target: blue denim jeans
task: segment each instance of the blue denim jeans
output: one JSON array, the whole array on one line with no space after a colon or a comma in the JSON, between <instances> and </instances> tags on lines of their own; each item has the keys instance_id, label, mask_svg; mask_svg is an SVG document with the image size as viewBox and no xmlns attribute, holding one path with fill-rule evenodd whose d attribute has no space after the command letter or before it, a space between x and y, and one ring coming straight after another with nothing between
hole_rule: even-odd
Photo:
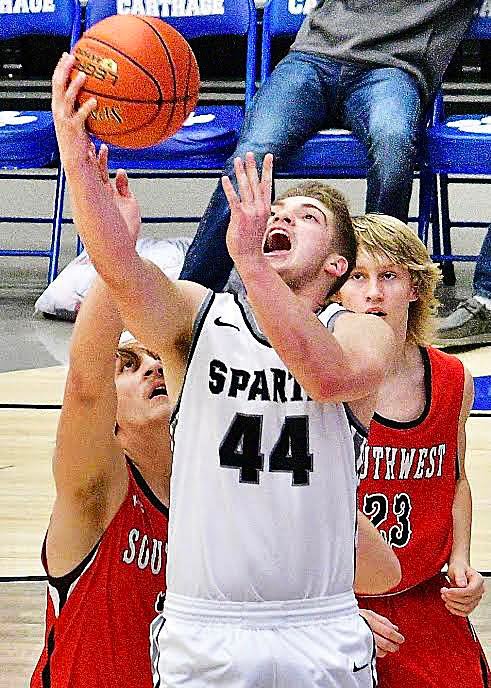
<instances>
[{"instance_id":1,"label":"blue denim jeans","mask_svg":"<svg viewBox=\"0 0 491 688\"><path fill-rule=\"evenodd\" d=\"M317 131L341 123L354 132L366 145L370 161L367 179L366 209L392 215L406 221L408 212L421 118L421 98L415 77L396 68L367 68L343 63L313 54L291 51L276 67L268 79L258 91L247 113L236 150L226 163L224 172L235 182L233 174L233 160L237 155L243 157L247 151L253 151L259 166L266 152L272 152L276 160L285 159ZM217 291L222 290L233 265L226 248L225 238L229 217L228 203L219 183L203 216L184 263L181 278L198 282Z\"/></svg>"},{"instance_id":2,"label":"blue denim jeans","mask_svg":"<svg viewBox=\"0 0 491 688\"><path fill-rule=\"evenodd\" d=\"M490 226L484 239L476 264L473 282L474 292L479 295L489 298L491 298L491 226Z\"/></svg>"}]
</instances>

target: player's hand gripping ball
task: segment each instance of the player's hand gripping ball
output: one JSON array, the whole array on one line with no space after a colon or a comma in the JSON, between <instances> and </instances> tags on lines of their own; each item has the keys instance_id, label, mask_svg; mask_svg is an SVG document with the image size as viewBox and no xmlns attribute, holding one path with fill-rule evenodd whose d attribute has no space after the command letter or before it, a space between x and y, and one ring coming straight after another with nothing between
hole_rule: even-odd
<instances>
[{"instance_id":1,"label":"player's hand gripping ball","mask_svg":"<svg viewBox=\"0 0 491 688\"><path fill-rule=\"evenodd\" d=\"M97 107L87 119L87 127L89 131L105 142L128 148L142 148L158 143L171 136L179 129L196 104L199 90L199 71L195 57L189 45L180 33L159 18L128 15L113 15L95 24L83 34L72 50L76 60L72 76L78 70L88 75L78 98L80 104L92 97L97 97Z\"/></svg>"}]
</instances>

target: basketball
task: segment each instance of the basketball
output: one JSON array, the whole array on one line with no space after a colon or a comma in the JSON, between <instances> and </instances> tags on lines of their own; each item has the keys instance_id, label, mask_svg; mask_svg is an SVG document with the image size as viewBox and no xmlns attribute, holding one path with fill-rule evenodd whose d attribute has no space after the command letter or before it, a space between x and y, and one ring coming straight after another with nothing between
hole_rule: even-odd
<instances>
[{"instance_id":1,"label":"basketball","mask_svg":"<svg viewBox=\"0 0 491 688\"><path fill-rule=\"evenodd\" d=\"M72 79L77 70L87 74L87 78L79 94L78 101L80 105L91 97L97 97L98 104L87 120L87 127L90 132L105 142L128 148L142 148L158 143L171 136L179 129L196 104L199 90L199 71L195 57L189 45L180 33L159 18L129 15L113 15L95 24L87 30L75 45L72 51L76 60L72 74Z\"/></svg>"}]
</instances>

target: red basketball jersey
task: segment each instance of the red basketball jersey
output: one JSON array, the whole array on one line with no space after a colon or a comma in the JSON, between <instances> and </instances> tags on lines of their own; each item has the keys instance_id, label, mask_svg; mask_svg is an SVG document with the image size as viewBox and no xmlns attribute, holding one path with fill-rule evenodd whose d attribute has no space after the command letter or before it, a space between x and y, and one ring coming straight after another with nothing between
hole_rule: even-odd
<instances>
[{"instance_id":1,"label":"red basketball jersey","mask_svg":"<svg viewBox=\"0 0 491 688\"><path fill-rule=\"evenodd\" d=\"M439 574L433 578L400 594L360 599L360 607L369 609L388 618L398 626L405 639L398 651L377 659L378 688L489 688L491 678L485 655L469 619L451 614L445 607L440 595L441 587L448 584L443 574Z\"/></svg>"},{"instance_id":2,"label":"red basketball jersey","mask_svg":"<svg viewBox=\"0 0 491 688\"><path fill-rule=\"evenodd\" d=\"M402 581L390 594L407 589L436 575L447 562L451 551L453 535L452 507L458 470L458 422L463 398L464 372L462 363L456 358L433 348L421 349L424 363L426 400L424 411L418 419L410 422L398 422L375 415L370 425L368 441L364 451L360 474L359 507L382 533L394 549L401 563Z\"/></svg>"},{"instance_id":3,"label":"red basketball jersey","mask_svg":"<svg viewBox=\"0 0 491 688\"><path fill-rule=\"evenodd\" d=\"M159 593L165 589L165 575L168 511L152 492L134 465L128 461L129 483L127 496L97 545L72 572L60 578L52 578L48 572L44 544L42 559L48 575L45 645L31 680L31 688L152 688L150 659L149 632L150 623L156 615L155 604Z\"/></svg>"}]
</instances>

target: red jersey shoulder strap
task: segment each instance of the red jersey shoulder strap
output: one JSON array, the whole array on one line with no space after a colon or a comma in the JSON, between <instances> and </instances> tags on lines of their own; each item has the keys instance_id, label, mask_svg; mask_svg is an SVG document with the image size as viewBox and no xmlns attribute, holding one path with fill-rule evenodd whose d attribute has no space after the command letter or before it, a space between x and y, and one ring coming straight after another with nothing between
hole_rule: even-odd
<instances>
[{"instance_id":1,"label":"red jersey shoulder strap","mask_svg":"<svg viewBox=\"0 0 491 688\"><path fill-rule=\"evenodd\" d=\"M431 384L432 406L440 411L443 400L458 412L457 421L460 414L463 399L465 376L463 364L457 357L439 350L433 347L429 346L426 350L430 363L431 369Z\"/></svg>"}]
</instances>

